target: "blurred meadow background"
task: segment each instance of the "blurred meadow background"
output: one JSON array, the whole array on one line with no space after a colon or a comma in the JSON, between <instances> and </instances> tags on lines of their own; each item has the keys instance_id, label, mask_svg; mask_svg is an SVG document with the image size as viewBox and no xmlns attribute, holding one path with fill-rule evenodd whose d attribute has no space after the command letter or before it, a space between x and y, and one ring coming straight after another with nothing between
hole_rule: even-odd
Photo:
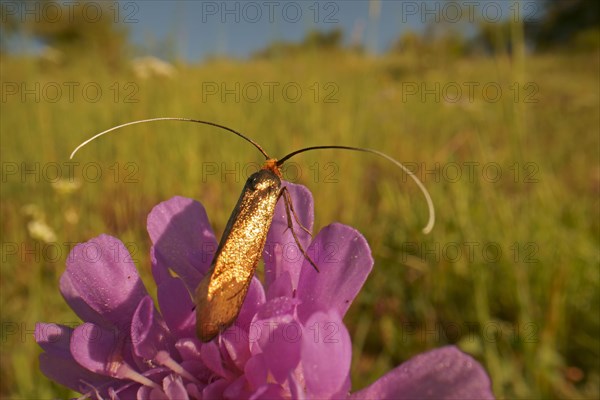
<instances>
[{"instance_id":1,"label":"blurred meadow background","mask_svg":"<svg viewBox=\"0 0 600 400\"><path fill-rule=\"evenodd\" d=\"M315 231L336 220L358 228L369 242L375 261L374 269L345 320L353 341L352 388L358 390L417 353L454 343L482 363L490 375L497 398L596 398L600 397L599 224L599 64L600 32L597 1L576 1L512 3L540 7L535 19L519 15L498 21L428 21L421 30L404 31L381 52L368 46L378 39L369 29L348 31L333 23L327 30L307 30L298 41L272 41L243 59L216 53L193 61L177 53L173 37L144 47L130 41L130 28L111 17L92 24L82 17L34 20L12 11L23 2L2 3L1 104L1 332L0 397L5 398L64 398L75 395L45 378L38 369L39 348L32 337L36 321L78 324L78 319L62 299L57 287L70 247L105 232L126 242L150 293L155 290L150 271L146 216L154 205L180 194L202 202L219 237L248 175L263 161L259 153L244 141L212 127L174 122L133 126L89 144L70 162L69 153L90 135L127 121L162 116L190 117L222 123L253 137L274 158L306 145L341 144L379 149L407 164L426 184L437 210L437 223L431 235L420 232L427 219L427 207L414 183L384 160L367 154L334 151L312 152L295 158L286 171L289 180L309 186L315 201ZM23 37L44 45L35 52L17 51ZM365 22L377 25L381 4L372 1ZM218 38L202 37L197 46ZM106 8L119 3L94 3Z\"/></svg>"}]
</instances>

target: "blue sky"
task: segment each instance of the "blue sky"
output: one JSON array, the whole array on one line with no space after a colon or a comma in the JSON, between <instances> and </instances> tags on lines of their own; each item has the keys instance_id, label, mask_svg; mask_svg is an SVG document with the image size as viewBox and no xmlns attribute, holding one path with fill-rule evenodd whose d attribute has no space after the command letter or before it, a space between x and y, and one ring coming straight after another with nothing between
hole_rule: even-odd
<instances>
[{"instance_id":1,"label":"blue sky","mask_svg":"<svg viewBox=\"0 0 600 400\"><path fill-rule=\"evenodd\" d=\"M311 29L328 30L340 28L344 31L346 44L354 38L372 52L379 53L386 50L406 30L421 32L427 24L442 20L458 21L459 17L475 25L477 21L498 22L514 17L517 9L513 0L457 0L453 2L446 0L349 0L327 1L277 0L239 1L143 1L121 0L112 2L109 10L111 19L120 22L129 30L132 42L139 48L148 53L173 56L192 61L200 60L208 55L220 54L236 57L245 57L263 48L275 40L298 41ZM518 10L525 16L539 15L540 9L539 0L521 0ZM11 47L21 50L36 47L22 38ZM456 28L465 29L465 24L456 22ZM7 6L18 2L5 2ZM29 13L22 18L32 18Z\"/></svg>"},{"instance_id":2,"label":"blue sky","mask_svg":"<svg viewBox=\"0 0 600 400\"><path fill-rule=\"evenodd\" d=\"M421 30L423 25L416 19L409 16L402 18L402 4L388 1L379 4L380 10L378 18L376 8L372 5L371 19L369 16L369 1L339 1L335 2L295 1L254 1L244 2L232 1L228 2L214 1L195 2L189 1L137 1L139 9L135 10L131 4L120 2L139 22L129 24L134 43L151 45L152 41L163 39L169 35L176 39L178 55L194 60L208 54L226 54L238 57L244 57L264 47L270 42L277 40L298 41L311 29L330 30L336 28L342 28L348 42L353 33L377 51L387 48L394 39L405 29Z\"/></svg>"},{"instance_id":3,"label":"blue sky","mask_svg":"<svg viewBox=\"0 0 600 400\"><path fill-rule=\"evenodd\" d=\"M133 42L151 48L153 44L170 37L177 47L176 54L192 61L209 54L225 54L237 57L244 57L262 48L274 40L298 41L311 29L328 30L341 27L345 34L346 42L350 41L353 35L371 50L377 53L386 50L400 34L408 30L422 31L427 23L446 17L451 20L456 19L458 8L446 1L360 1L356 0L336 1L150 1L120 2L122 20L131 30ZM460 13L467 20L483 19L492 22L512 17L516 9L510 7L513 2L502 0L485 0L481 1L456 1L465 8ZM532 14L538 7L536 1L526 0L521 3L522 12ZM127 23L134 18L137 22Z\"/></svg>"}]
</instances>

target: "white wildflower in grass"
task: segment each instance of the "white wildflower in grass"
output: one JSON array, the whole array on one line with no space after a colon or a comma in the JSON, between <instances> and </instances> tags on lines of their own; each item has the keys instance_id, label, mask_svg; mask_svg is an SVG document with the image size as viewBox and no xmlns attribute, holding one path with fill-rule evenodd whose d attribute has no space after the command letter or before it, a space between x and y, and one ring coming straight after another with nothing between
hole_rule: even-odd
<instances>
[{"instance_id":1,"label":"white wildflower in grass","mask_svg":"<svg viewBox=\"0 0 600 400\"><path fill-rule=\"evenodd\" d=\"M52 187L57 193L67 195L73 193L81 187L81 181L74 179L61 179L51 183Z\"/></svg>"},{"instance_id":2,"label":"white wildflower in grass","mask_svg":"<svg viewBox=\"0 0 600 400\"><path fill-rule=\"evenodd\" d=\"M30 236L34 239L40 240L45 243L53 243L57 241L57 237L53 229L47 224L41 220L32 220L27 224L27 228Z\"/></svg>"}]
</instances>

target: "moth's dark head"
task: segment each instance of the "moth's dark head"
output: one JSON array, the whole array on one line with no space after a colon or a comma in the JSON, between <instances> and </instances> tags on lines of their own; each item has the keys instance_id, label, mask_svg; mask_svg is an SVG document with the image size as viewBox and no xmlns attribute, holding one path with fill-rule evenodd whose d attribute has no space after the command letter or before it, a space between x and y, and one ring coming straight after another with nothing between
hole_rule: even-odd
<instances>
[{"instance_id":1,"label":"moth's dark head","mask_svg":"<svg viewBox=\"0 0 600 400\"><path fill-rule=\"evenodd\" d=\"M251 175L248 179L246 183L247 187L253 190L262 191L267 191L278 190L281 186L281 179L274 173L270 170L266 169L262 169L257 172Z\"/></svg>"}]
</instances>

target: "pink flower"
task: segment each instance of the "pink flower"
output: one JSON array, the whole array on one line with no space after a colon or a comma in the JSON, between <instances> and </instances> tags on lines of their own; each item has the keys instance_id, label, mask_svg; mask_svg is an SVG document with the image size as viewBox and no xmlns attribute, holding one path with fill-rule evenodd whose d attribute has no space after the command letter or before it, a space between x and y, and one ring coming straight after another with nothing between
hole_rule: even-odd
<instances>
[{"instance_id":1,"label":"pink flower","mask_svg":"<svg viewBox=\"0 0 600 400\"><path fill-rule=\"evenodd\" d=\"M37 323L36 340L45 351L40 356L40 368L47 377L88 397L122 399L288 398L361 398L493 399L488 376L476 361L453 346L444 347L417 356L391 371L365 389L350 394L351 339L342 319L370 273L373 263L369 248L362 234L347 226L335 223L322 229L313 240L299 228L294 230L321 271L317 273L298 250L287 226L283 203L278 203L263 255L265 266L264 286L255 276L236 322L209 343L202 343L195 337L194 289L210 268L217 243L202 204L189 199L177 197L157 205L148 216L148 231L152 240L152 272L157 285L159 312L145 288L125 247L118 239L103 235L75 247L67 259L67 268L60 281L60 290L67 302L84 322L74 329L51 323ZM286 183L290 191L296 211L303 225L311 230L313 222L312 196L305 187Z\"/></svg>"}]
</instances>

